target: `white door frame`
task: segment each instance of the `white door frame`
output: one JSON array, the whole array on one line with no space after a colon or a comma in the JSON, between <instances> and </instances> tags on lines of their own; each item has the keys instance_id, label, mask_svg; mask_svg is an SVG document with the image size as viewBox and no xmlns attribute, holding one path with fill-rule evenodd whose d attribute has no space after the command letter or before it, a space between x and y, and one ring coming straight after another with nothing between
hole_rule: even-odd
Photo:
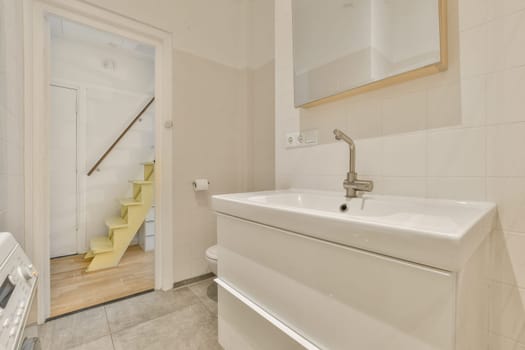
<instances>
[{"instance_id":1,"label":"white door frame","mask_svg":"<svg viewBox=\"0 0 525 350\"><path fill-rule=\"evenodd\" d=\"M42 324L50 314L49 191L48 160L49 90L50 77L49 66L49 32L45 18L47 14L52 14L154 46L156 50L155 63L155 89L156 105L155 112L156 164L155 179L156 219L155 260L155 288L166 290L173 287L173 235L172 146L173 140L172 124L172 40L170 34L161 30L77 0L24 0L24 110L25 132L24 136L25 216L25 248L40 273L37 296L37 321Z\"/></svg>"}]
</instances>

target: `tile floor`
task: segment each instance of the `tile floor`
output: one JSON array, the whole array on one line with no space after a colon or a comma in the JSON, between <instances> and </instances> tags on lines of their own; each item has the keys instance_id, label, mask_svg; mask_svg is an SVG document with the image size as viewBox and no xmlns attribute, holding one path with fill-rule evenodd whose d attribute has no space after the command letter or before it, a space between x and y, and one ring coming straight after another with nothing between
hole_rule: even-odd
<instances>
[{"instance_id":1,"label":"tile floor","mask_svg":"<svg viewBox=\"0 0 525 350\"><path fill-rule=\"evenodd\" d=\"M207 350L222 349L217 340L217 287L211 278L197 283L166 292L156 291L91 309L51 321L39 327L38 334L44 350L147 350L162 349Z\"/></svg>"}]
</instances>

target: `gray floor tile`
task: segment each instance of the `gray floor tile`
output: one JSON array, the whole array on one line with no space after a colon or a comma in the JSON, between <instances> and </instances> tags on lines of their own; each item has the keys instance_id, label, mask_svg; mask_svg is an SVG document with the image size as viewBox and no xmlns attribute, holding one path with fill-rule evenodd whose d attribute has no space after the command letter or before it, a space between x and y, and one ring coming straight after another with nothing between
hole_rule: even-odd
<instances>
[{"instance_id":1,"label":"gray floor tile","mask_svg":"<svg viewBox=\"0 0 525 350\"><path fill-rule=\"evenodd\" d=\"M70 349L71 350L114 350L113 343L111 337L112 336L106 336L104 337L99 339L91 342L80 345Z\"/></svg>"},{"instance_id":2,"label":"gray floor tile","mask_svg":"<svg viewBox=\"0 0 525 350\"><path fill-rule=\"evenodd\" d=\"M218 301L217 285L214 281L214 277L209 279L205 280L189 286L190 290L198 296L201 301L206 307L210 311L215 315L217 315L217 299Z\"/></svg>"},{"instance_id":3,"label":"gray floor tile","mask_svg":"<svg viewBox=\"0 0 525 350\"><path fill-rule=\"evenodd\" d=\"M38 335L41 340L43 350L68 350L76 346L94 341L103 337L109 335L109 329L104 308L98 307L48 322L41 326L39 326Z\"/></svg>"},{"instance_id":4,"label":"gray floor tile","mask_svg":"<svg viewBox=\"0 0 525 350\"><path fill-rule=\"evenodd\" d=\"M166 315L147 322L142 323L117 333L113 334L113 341L116 350L163 350L167 349L180 350L217 350L222 349L218 343L217 338L217 320L200 302L186 307Z\"/></svg>"},{"instance_id":5,"label":"gray floor tile","mask_svg":"<svg viewBox=\"0 0 525 350\"><path fill-rule=\"evenodd\" d=\"M186 287L181 289L166 291L156 291L111 304L105 306L111 332L117 332L124 329L162 316L180 309L186 306L199 303L198 297Z\"/></svg>"}]
</instances>

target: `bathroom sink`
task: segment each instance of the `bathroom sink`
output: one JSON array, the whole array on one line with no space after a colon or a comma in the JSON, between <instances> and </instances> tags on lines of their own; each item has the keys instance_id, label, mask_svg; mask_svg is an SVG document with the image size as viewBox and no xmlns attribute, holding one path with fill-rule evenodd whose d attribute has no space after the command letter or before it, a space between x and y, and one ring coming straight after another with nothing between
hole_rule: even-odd
<instances>
[{"instance_id":1,"label":"bathroom sink","mask_svg":"<svg viewBox=\"0 0 525 350\"><path fill-rule=\"evenodd\" d=\"M346 199L342 193L306 190L282 190L261 192L219 195L213 196L213 207L219 213L228 215L335 243L360 249L449 271L459 271L466 261L491 231L496 205L489 202L477 202L371 195L365 195L359 198Z\"/></svg>"}]
</instances>

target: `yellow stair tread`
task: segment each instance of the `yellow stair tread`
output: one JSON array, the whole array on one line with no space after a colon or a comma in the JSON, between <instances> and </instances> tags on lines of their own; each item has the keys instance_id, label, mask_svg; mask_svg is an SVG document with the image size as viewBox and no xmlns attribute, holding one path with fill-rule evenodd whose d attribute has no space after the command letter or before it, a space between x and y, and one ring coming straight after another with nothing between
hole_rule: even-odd
<instances>
[{"instance_id":1,"label":"yellow stair tread","mask_svg":"<svg viewBox=\"0 0 525 350\"><path fill-rule=\"evenodd\" d=\"M111 217L106 220L106 225L110 228L123 228L128 226L128 225L127 221L120 217Z\"/></svg>"},{"instance_id":2,"label":"yellow stair tread","mask_svg":"<svg viewBox=\"0 0 525 350\"><path fill-rule=\"evenodd\" d=\"M120 200L121 205L126 206L133 206L142 205L143 203L143 202L138 200L134 198L125 198Z\"/></svg>"},{"instance_id":3,"label":"yellow stair tread","mask_svg":"<svg viewBox=\"0 0 525 350\"><path fill-rule=\"evenodd\" d=\"M154 181L140 180L129 180L129 182L136 184L152 184L153 182Z\"/></svg>"},{"instance_id":4,"label":"yellow stair tread","mask_svg":"<svg viewBox=\"0 0 525 350\"><path fill-rule=\"evenodd\" d=\"M102 237L95 237L91 239L90 244L90 248L93 253L96 254L102 253L109 252L113 251L113 243L109 238L105 236L100 236Z\"/></svg>"}]
</instances>

